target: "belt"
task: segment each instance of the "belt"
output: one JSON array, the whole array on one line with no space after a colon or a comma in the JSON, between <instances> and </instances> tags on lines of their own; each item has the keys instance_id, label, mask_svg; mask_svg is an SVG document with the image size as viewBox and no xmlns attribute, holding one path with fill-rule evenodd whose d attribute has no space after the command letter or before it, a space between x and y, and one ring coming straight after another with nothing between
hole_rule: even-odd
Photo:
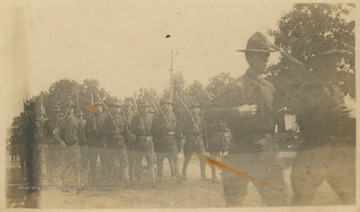
<instances>
[{"instance_id":1,"label":"belt","mask_svg":"<svg viewBox=\"0 0 360 212\"><path fill-rule=\"evenodd\" d=\"M164 133L163 134L163 135L172 136L176 134L176 132L174 131L169 131Z\"/></svg>"},{"instance_id":2,"label":"belt","mask_svg":"<svg viewBox=\"0 0 360 212\"><path fill-rule=\"evenodd\" d=\"M153 136L149 135L136 135L136 137L143 138L151 138Z\"/></svg>"},{"instance_id":3,"label":"belt","mask_svg":"<svg viewBox=\"0 0 360 212\"><path fill-rule=\"evenodd\" d=\"M76 143L66 144L66 146L72 146L78 144L78 142L74 142Z\"/></svg>"},{"instance_id":4,"label":"belt","mask_svg":"<svg viewBox=\"0 0 360 212\"><path fill-rule=\"evenodd\" d=\"M152 140L152 136L140 135L138 135L136 136L142 140L145 140L147 142L153 141ZM142 142L144 141L140 141Z\"/></svg>"},{"instance_id":5,"label":"belt","mask_svg":"<svg viewBox=\"0 0 360 212\"><path fill-rule=\"evenodd\" d=\"M112 136L112 138L119 139L124 138L124 136L120 134L116 134Z\"/></svg>"}]
</instances>

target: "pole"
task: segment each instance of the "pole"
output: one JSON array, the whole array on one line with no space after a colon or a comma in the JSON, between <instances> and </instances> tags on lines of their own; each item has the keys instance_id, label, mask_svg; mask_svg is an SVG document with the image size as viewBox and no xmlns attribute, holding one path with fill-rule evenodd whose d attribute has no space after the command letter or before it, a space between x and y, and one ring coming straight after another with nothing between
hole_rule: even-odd
<instances>
[{"instance_id":1,"label":"pole","mask_svg":"<svg viewBox=\"0 0 360 212\"><path fill-rule=\"evenodd\" d=\"M170 63L171 61L169 72L170 70L170 100L173 101L174 91L174 86L173 71L173 50L171 50L171 54Z\"/></svg>"}]
</instances>

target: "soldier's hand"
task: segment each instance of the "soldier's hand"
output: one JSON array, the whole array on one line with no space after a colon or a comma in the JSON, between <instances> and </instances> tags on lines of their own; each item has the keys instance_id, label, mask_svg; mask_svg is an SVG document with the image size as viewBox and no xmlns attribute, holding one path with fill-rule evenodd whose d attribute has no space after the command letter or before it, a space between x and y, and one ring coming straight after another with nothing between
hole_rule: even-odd
<instances>
[{"instance_id":1,"label":"soldier's hand","mask_svg":"<svg viewBox=\"0 0 360 212\"><path fill-rule=\"evenodd\" d=\"M251 104L253 105L246 104L244 105L243 105L239 107L233 107L233 110L238 116L243 117L251 117L256 114L256 113L258 110L257 105Z\"/></svg>"},{"instance_id":2,"label":"soldier's hand","mask_svg":"<svg viewBox=\"0 0 360 212\"><path fill-rule=\"evenodd\" d=\"M351 118L355 118L356 116L356 110L348 107L349 106L347 106L343 104L344 105L339 105L339 106L331 110L331 112L337 112L344 116L346 116Z\"/></svg>"}]
</instances>

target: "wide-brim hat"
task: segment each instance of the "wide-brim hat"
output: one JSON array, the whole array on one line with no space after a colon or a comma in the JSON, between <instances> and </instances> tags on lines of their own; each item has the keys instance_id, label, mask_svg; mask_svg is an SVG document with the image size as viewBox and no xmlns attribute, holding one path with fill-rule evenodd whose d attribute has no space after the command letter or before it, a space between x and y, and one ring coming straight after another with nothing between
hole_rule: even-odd
<instances>
[{"instance_id":1,"label":"wide-brim hat","mask_svg":"<svg viewBox=\"0 0 360 212\"><path fill-rule=\"evenodd\" d=\"M77 110L79 111L76 111L75 116L85 116L85 115L81 110Z\"/></svg>"},{"instance_id":2,"label":"wide-brim hat","mask_svg":"<svg viewBox=\"0 0 360 212\"><path fill-rule=\"evenodd\" d=\"M192 108L199 108L202 106L198 103L194 103L189 106L190 110Z\"/></svg>"},{"instance_id":3,"label":"wide-brim hat","mask_svg":"<svg viewBox=\"0 0 360 212\"><path fill-rule=\"evenodd\" d=\"M115 101L110 102L109 107L118 108L122 107L122 105L120 101L119 100L115 100Z\"/></svg>"},{"instance_id":4,"label":"wide-brim hat","mask_svg":"<svg viewBox=\"0 0 360 212\"><path fill-rule=\"evenodd\" d=\"M144 107L149 107L150 105L149 101L143 100L141 101L140 102L139 100L138 105Z\"/></svg>"},{"instance_id":5,"label":"wide-brim hat","mask_svg":"<svg viewBox=\"0 0 360 212\"><path fill-rule=\"evenodd\" d=\"M133 102L129 99L128 98L124 100L123 106L129 106L133 105Z\"/></svg>"},{"instance_id":6,"label":"wide-brim hat","mask_svg":"<svg viewBox=\"0 0 360 212\"><path fill-rule=\"evenodd\" d=\"M165 105L163 104L172 105L175 103L173 102L169 99L163 99L160 101L160 105Z\"/></svg>"},{"instance_id":7,"label":"wide-brim hat","mask_svg":"<svg viewBox=\"0 0 360 212\"><path fill-rule=\"evenodd\" d=\"M259 32L256 32L250 37L247 43L246 49L242 50L238 50L236 51L243 52L251 52L268 53L278 51L276 50L271 48L271 44L270 43L267 39L266 36Z\"/></svg>"},{"instance_id":8,"label":"wide-brim hat","mask_svg":"<svg viewBox=\"0 0 360 212\"><path fill-rule=\"evenodd\" d=\"M61 109L57 107L55 108L54 109L53 107L52 112L58 113L56 112L61 112Z\"/></svg>"},{"instance_id":9,"label":"wide-brim hat","mask_svg":"<svg viewBox=\"0 0 360 212\"><path fill-rule=\"evenodd\" d=\"M323 56L334 55L345 53L346 51L340 49L337 44L333 41L334 42L329 41L325 41L319 46L320 52L321 53L316 54L310 58L313 59L323 57Z\"/></svg>"}]
</instances>

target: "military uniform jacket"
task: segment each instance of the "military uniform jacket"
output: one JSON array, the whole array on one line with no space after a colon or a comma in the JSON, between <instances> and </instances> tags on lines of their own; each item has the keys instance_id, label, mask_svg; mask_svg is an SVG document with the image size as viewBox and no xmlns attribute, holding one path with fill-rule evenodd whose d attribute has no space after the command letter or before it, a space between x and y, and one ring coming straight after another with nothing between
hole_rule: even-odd
<instances>
[{"instance_id":1,"label":"military uniform jacket","mask_svg":"<svg viewBox=\"0 0 360 212\"><path fill-rule=\"evenodd\" d=\"M288 103L297 115L297 119L302 135L305 138L302 145L302 148L306 148L319 147L328 144L342 145L342 144L355 146L355 136L356 128L355 119L350 118L344 113L340 111L340 107L343 103L343 97L341 89L333 81L321 82L317 77L313 77L306 82L302 84L296 92L288 98L291 102Z\"/></svg>"},{"instance_id":2,"label":"military uniform jacket","mask_svg":"<svg viewBox=\"0 0 360 212\"><path fill-rule=\"evenodd\" d=\"M230 141L230 131L226 125L220 121L216 122L207 123L206 128L208 144L208 150L210 153L214 153L218 154L220 151L224 151L228 148L228 144Z\"/></svg>"},{"instance_id":3,"label":"military uniform jacket","mask_svg":"<svg viewBox=\"0 0 360 212\"><path fill-rule=\"evenodd\" d=\"M149 113L145 114L147 115L142 114L138 114L134 116L131 126L131 130L133 134L134 133L136 137L135 141L133 145L134 149L139 150L146 150L153 151L153 144L151 131L153 118L153 115Z\"/></svg>"},{"instance_id":4,"label":"military uniform jacket","mask_svg":"<svg viewBox=\"0 0 360 212\"><path fill-rule=\"evenodd\" d=\"M270 82L262 78L255 76L249 68L244 75L229 83L222 91L222 92L211 101L209 106L205 112L205 119L210 122L214 121L223 120L228 126L234 137L234 141L236 142L247 136L254 134L270 133L274 133L273 106L274 97L275 93L275 89ZM234 115L231 109L233 107L239 107L246 104L257 105L258 112L251 117L241 117Z\"/></svg>"},{"instance_id":5,"label":"military uniform jacket","mask_svg":"<svg viewBox=\"0 0 360 212\"><path fill-rule=\"evenodd\" d=\"M125 137L126 133L125 128L125 123L126 121L124 117L120 115L114 115L113 117L116 124L119 129L120 133L116 133L116 127L114 123L112 118L109 116L106 117L105 122L105 129L107 130L108 138L108 147L125 148Z\"/></svg>"},{"instance_id":6,"label":"military uniform jacket","mask_svg":"<svg viewBox=\"0 0 360 212\"><path fill-rule=\"evenodd\" d=\"M152 131L153 132L155 147L155 151L167 151L170 149L176 149L180 144L181 138L180 134L180 130L177 125L177 121L176 117L174 113L169 113L171 114L165 114L165 116L162 114L158 114L154 119Z\"/></svg>"},{"instance_id":7,"label":"military uniform jacket","mask_svg":"<svg viewBox=\"0 0 360 212\"><path fill-rule=\"evenodd\" d=\"M70 146L75 144L79 142L80 123L80 122L76 117L72 116L64 118L64 119L61 124L60 131L60 136L67 146Z\"/></svg>"},{"instance_id":8,"label":"military uniform jacket","mask_svg":"<svg viewBox=\"0 0 360 212\"><path fill-rule=\"evenodd\" d=\"M131 126L131 130L137 137L142 136L151 136L152 134L152 130L151 132L152 126L153 116L151 113L147 113L146 115L139 114L135 115L132 121Z\"/></svg>"},{"instance_id":9,"label":"military uniform jacket","mask_svg":"<svg viewBox=\"0 0 360 212\"><path fill-rule=\"evenodd\" d=\"M51 144L60 143L61 141L60 135L57 133L55 134L53 133L57 125L59 124L60 120L61 119L51 118L44 123L44 135L46 139L46 143L49 144Z\"/></svg>"},{"instance_id":10,"label":"military uniform jacket","mask_svg":"<svg viewBox=\"0 0 360 212\"><path fill-rule=\"evenodd\" d=\"M182 134L186 137L186 142L190 142L192 140L190 139L197 140L200 142L203 142L206 147L207 143L207 139L206 126L204 119L197 115L193 115L192 117L188 116L185 118L182 124L181 130Z\"/></svg>"},{"instance_id":11,"label":"military uniform jacket","mask_svg":"<svg viewBox=\"0 0 360 212\"><path fill-rule=\"evenodd\" d=\"M87 141L85 134L85 130L86 120L82 119L84 120L79 120L79 143L80 145L84 145L88 142Z\"/></svg>"},{"instance_id":12,"label":"military uniform jacket","mask_svg":"<svg viewBox=\"0 0 360 212\"><path fill-rule=\"evenodd\" d=\"M107 140L107 135L105 125L105 120L107 115L103 113L97 113L93 116L89 116L87 120L86 121L85 128L85 132L88 143L91 146L103 146L106 144Z\"/></svg>"}]
</instances>

